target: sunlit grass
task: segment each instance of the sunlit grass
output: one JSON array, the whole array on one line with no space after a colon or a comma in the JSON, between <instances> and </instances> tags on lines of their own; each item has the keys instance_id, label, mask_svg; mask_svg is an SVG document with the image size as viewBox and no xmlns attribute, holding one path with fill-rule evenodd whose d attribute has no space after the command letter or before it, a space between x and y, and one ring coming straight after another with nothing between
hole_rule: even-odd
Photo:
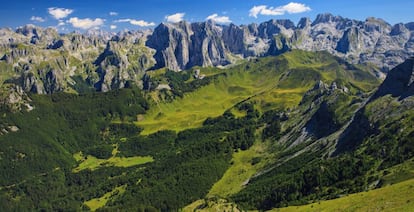
<instances>
[{"instance_id":1,"label":"sunlit grass","mask_svg":"<svg viewBox=\"0 0 414 212\"><path fill-rule=\"evenodd\" d=\"M292 206L285 208L280 208L272 210L273 211L322 211L413 211L414 205L414 179L412 179L407 181L366 192L351 194L345 197L320 202L302 206Z\"/></svg>"},{"instance_id":2,"label":"sunlit grass","mask_svg":"<svg viewBox=\"0 0 414 212\"><path fill-rule=\"evenodd\" d=\"M163 102L159 102L151 107L150 111L145 115L143 120L136 124L144 128L143 134L150 134L160 130L168 129L170 130L181 131L185 129L200 127L206 118L211 117L216 117L221 115L228 109L232 107L236 104L246 99L273 88L275 83L271 78L266 79L266 76L259 77L247 72L240 72L236 71L233 73L229 73L229 77L221 77L214 82L191 93L185 94L183 98L180 98L169 103Z\"/></svg>"},{"instance_id":3,"label":"sunlit grass","mask_svg":"<svg viewBox=\"0 0 414 212\"><path fill-rule=\"evenodd\" d=\"M222 115L224 111L230 109L238 103L246 100L254 102L260 111L275 110L282 110L296 107L301 100L304 93L313 86L319 80L329 83L336 80L353 82L352 83L361 87L367 87L376 83L367 83L367 85L353 79L351 74L340 65L335 58L326 53L314 53L302 51L293 51L277 57L268 57L256 60L227 69L209 68L196 68L201 70L201 73L210 76L219 73L225 73L225 76L219 76L208 85L200 88L193 92L184 94L184 98L178 98L171 102L167 102L161 101L157 98L156 91L150 95L155 102L147 113L136 124L144 128L142 134L147 135L162 130L167 130L181 131L186 129L200 127L206 118L211 117L216 117ZM160 70L152 74L159 77L166 70ZM233 111L236 116L241 114Z\"/></svg>"},{"instance_id":4,"label":"sunlit grass","mask_svg":"<svg viewBox=\"0 0 414 212\"><path fill-rule=\"evenodd\" d=\"M224 197L228 197L233 194L235 194L241 190L246 182L264 166L268 160L266 156L270 155L266 152L266 143L259 141L257 141L254 145L247 150L233 153L232 164L219 181L215 183L208 193L208 197L216 196L224 198ZM255 159L260 161L254 162Z\"/></svg>"},{"instance_id":5,"label":"sunlit grass","mask_svg":"<svg viewBox=\"0 0 414 212\"><path fill-rule=\"evenodd\" d=\"M100 208L104 207L110 199L114 198L114 196L119 196L123 194L124 193L127 186L125 185L121 186L119 186L115 188L111 191L105 194L101 197L92 199L84 202L84 206L85 205L89 207L91 211L95 211Z\"/></svg>"},{"instance_id":6,"label":"sunlit grass","mask_svg":"<svg viewBox=\"0 0 414 212\"><path fill-rule=\"evenodd\" d=\"M152 162L154 161L153 157L149 156L145 156L123 157L117 157L116 155L118 151L116 147L112 152L112 157L111 157L107 159L100 159L90 155L84 156L81 151L73 155L76 161L80 162L78 166L71 171L76 172L77 172L81 171L85 169L95 170L102 167L114 166L119 167L127 167L144 164L147 163Z\"/></svg>"}]
</instances>

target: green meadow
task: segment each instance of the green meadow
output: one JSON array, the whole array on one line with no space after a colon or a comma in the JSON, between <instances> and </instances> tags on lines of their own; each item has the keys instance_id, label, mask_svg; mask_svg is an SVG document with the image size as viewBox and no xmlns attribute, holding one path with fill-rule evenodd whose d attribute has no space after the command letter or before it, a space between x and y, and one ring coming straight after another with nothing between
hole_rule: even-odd
<instances>
[{"instance_id":1,"label":"green meadow","mask_svg":"<svg viewBox=\"0 0 414 212\"><path fill-rule=\"evenodd\" d=\"M280 208L272 210L273 211L287 212L292 211L296 212L305 211L412 211L414 207L414 179L406 181L374 190L352 194L341 198L323 201L302 206L292 206L284 208Z\"/></svg>"}]
</instances>

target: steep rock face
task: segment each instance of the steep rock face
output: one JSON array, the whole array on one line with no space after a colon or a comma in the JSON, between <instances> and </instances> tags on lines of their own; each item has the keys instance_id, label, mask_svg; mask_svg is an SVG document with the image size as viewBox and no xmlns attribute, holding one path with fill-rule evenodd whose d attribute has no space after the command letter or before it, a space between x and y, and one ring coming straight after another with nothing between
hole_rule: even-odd
<instances>
[{"instance_id":1,"label":"steep rock face","mask_svg":"<svg viewBox=\"0 0 414 212\"><path fill-rule=\"evenodd\" d=\"M216 25L212 22L196 23L191 24L183 21L175 24L167 23L162 23L155 29L153 34L149 38L147 42L147 46L156 50L155 59L157 61L156 68L166 67L177 71L189 68L193 66L211 66L224 65L230 63L227 59L227 50L222 39L222 27Z\"/></svg>"},{"instance_id":2,"label":"steep rock face","mask_svg":"<svg viewBox=\"0 0 414 212\"><path fill-rule=\"evenodd\" d=\"M321 14L312 22L307 18L302 18L296 26L289 20L271 20L263 23L237 26L233 24L224 26L215 24L211 21L203 23L193 23L181 22L176 24L164 23L158 26L146 44L157 51L155 58L157 62L157 68L164 67L177 71L198 65L206 66L228 64L230 56L249 57L257 57L271 55L277 55L291 49L298 49L312 51L320 51L324 50L355 63L371 63L379 67L382 71L386 72L409 57L414 54L414 23L391 25L380 19L368 18L364 21L353 20L330 14ZM188 58L189 53L192 57Z\"/></svg>"},{"instance_id":3,"label":"steep rock face","mask_svg":"<svg viewBox=\"0 0 414 212\"><path fill-rule=\"evenodd\" d=\"M358 53L361 49L361 45L363 42L360 30L357 28L354 27L347 29L341 39L338 41L337 46L335 50L341 53L347 54L345 53L349 52Z\"/></svg>"},{"instance_id":4,"label":"steep rock face","mask_svg":"<svg viewBox=\"0 0 414 212\"><path fill-rule=\"evenodd\" d=\"M263 38L258 37L259 33L259 26L256 24L238 26L231 24L227 27L223 27L223 41L225 46L232 54L239 55L242 57L247 57L264 56L268 52L269 46L267 40L261 39Z\"/></svg>"},{"instance_id":5,"label":"steep rock face","mask_svg":"<svg viewBox=\"0 0 414 212\"><path fill-rule=\"evenodd\" d=\"M153 34L149 38L146 44L147 46L156 50L157 51L154 57L157 62L156 67L159 68L163 67L167 67L173 70L180 70L186 67L189 61L189 56L190 36L192 35L192 31L190 25L185 22L181 22L175 25L166 23L161 24L155 29Z\"/></svg>"},{"instance_id":6,"label":"steep rock face","mask_svg":"<svg viewBox=\"0 0 414 212\"><path fill-rule=\"evenodd\" d=\"M225 65L231 62L227 58L228 53L226 48L222 39L222 27L216 25L214 22L209 21L202 23L195 23L191 25L192 29L194 33L191 37L192 45L190 49L190 54L191 56L189 66L194 66L198 65L205 66L212 66Z\"/></svg>"}]
</instances>

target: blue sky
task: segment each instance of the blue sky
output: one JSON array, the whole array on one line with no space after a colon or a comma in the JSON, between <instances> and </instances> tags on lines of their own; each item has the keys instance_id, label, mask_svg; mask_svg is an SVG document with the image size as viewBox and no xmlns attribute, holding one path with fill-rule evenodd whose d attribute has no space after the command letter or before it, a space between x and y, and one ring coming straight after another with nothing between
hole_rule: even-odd
<instances>
[{"instance_id":1,"label":"blue sky","mask_svg":"<svg viewBox=\"0 0 414 212\"><path fill-rule=\"evenodd\" d=\"M223 24L233 23L238 25L243 24L258 23L272 19L291 19L296 23L302 17L308 17L313 20L319 13L329 13L363 21L368 17L379 17L392 24L414 22L414 0L348 0L344 1L334 0L293 0L289 1L279 0L153 0L121 0L117 1L97 0L45 0L29 1L18 0L8 1L4 0L0 9L0 27L9 27L14 28L27 24L33 24L45 27L55 27L62 32L67 32L75 30L99 29L117 31L128 29L132 30L150 28L154 27L162 22L174 22L182 20L193 22L198 22L211 19Z\"/></svg>"}]
</instances>

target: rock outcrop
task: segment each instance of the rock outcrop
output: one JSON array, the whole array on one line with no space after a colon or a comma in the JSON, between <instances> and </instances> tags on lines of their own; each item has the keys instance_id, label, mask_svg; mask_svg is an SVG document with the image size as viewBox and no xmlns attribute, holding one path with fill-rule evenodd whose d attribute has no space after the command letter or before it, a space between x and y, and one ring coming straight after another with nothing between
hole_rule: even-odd
<instances>
[{"instance_id":1,"label":"rock outcrop","mask_svg":"<svg viewBox=\"0 0 414 212\"><path fill-rule=\"evenodd\" d=\"M191 24L184 21L175 24L167 23L162 23L157 27L147 41L147 46L156 50L155 59L157 61L156 68L166 67L172 70L178 71L190 68L194 66L212 66L225 65L230 63L228 56L229 52L224 43L223 38L223 28L210 21L201 23L193 23Z\"/></svg>"}]
</instances>

